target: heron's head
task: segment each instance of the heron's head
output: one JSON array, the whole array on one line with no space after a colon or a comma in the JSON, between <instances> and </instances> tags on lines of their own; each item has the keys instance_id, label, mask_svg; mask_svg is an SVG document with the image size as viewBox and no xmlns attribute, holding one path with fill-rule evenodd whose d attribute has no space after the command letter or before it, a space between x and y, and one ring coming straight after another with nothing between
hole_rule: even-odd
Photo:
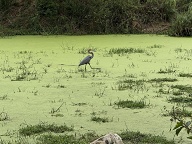
<instances>
[{"instance_id":1,"label":"heron's head","mask_svg":"<svg viewBox=\"0 0 192 144\"><path fill-rule=\"evenodd\" d=\"M88 53L93 53L93 50L92 49L88 49Z\"/></svg>"},{"instance_id":2,"label":"heron's head","mask_svg":"<svg viewBox=\"0 0 192 144\"><path fill-rule=\"evenodd\" d=\"M94 50L90 49L88 49L88 52L96 52Z\"/></svg>"}]
</instances>

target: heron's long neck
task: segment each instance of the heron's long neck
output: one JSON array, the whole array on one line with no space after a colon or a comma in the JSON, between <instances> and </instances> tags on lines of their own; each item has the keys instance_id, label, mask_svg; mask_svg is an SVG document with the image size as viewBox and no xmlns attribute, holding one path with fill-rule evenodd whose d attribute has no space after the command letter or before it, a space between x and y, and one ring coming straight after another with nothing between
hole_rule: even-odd
<instances>
[{"instance_id":1,"label":"heron's long neck","mask_svg":"<svg viewBox=\"0 0 192 144\"><path fill-rule=\"evenodd\" d=\"M94 53L89 51L89 52L92 56L92 59L94 57Z\"/></svg>"}]
</instances>

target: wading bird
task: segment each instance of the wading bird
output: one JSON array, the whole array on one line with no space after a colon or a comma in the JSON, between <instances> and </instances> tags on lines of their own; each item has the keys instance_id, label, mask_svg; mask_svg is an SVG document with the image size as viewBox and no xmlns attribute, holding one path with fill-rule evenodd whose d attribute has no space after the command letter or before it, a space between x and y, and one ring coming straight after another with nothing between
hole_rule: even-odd
<instances>
[{"instance_id":1,"label":"wading bird","mask_svg":"<svg viewBox=\"0 0 192 144\"><path fill-rule=\"evenodd\" d=\"M90 66L90 61L94 56L93 52L92 52L90 48L88 51L89 54L91 54L91 56L89 55L82 60L79 65L79 66L84 65L85 65L85 72L86 70L86 66L88 63L92 70L91 64Z\"/></svg>"}]
</instances>

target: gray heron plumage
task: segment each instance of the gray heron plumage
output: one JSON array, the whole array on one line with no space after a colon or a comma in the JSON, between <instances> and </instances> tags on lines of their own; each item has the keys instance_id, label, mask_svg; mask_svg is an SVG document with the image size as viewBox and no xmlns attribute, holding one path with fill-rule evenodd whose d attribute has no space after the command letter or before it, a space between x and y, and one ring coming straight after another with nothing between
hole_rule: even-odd
<instances>
[{"instance_id":1,"label":"gray heron plumage","mask_svg":"<svg viewBox=\"0 0 192 144\"><path fill-rule=\"evenodd\" d=\"M90 60L94 57L94 53L90 50L92 49L90 49L89 48L88 53L92 55L89 55L83 59L80 63L79 66L84 65L85 65L85 72L86 70L86 66L88 63L92 70L92 68L90 64Z\"/></svg>"}]
</instances>

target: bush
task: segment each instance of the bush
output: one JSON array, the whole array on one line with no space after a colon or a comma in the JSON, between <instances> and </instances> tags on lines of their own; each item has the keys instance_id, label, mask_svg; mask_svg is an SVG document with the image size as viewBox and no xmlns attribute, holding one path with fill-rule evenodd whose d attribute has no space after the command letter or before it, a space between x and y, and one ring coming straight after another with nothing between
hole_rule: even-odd
<instances>
[{"instance_id":1,"label":"bush","mask_svg":"<svg viewBox=\"0 0 192 144\"><path fill-rule=\"evenodd\" d=\"M189 7L187 12L179 14L176 17L174 21L173 19L172 25L170 30L169 35L176 36L192 36L192 3L191 1L191 6Z\"/></svg>"},{"instance_id":2,"label":"bush","mask_svg":"<svg viewBox=\"0 0 192 144\"><path fill-rule=\"evenodd\" d=\"M15 0L0 0L0 9L6 10L10 8L10 7L13 3Z\"/></svg>"},{"instance_id":3,"label":"bush","mask_svg":"<svg viewBox=\"0 0 192 144\"><path fill-rule=\"evenodd\" d=\"M7 29L3 30L3 35L25 34L118 34L118 33L122 34L143 33L143 29L149 28L155 25L159 26L162 23L169 23L172 19L172 26L170 31L170 35L177 36L191 36L191 6L192 0L82 0L67 0L63 1L59 0L27 0L23 1L17 0L0 0L0 25L2 25ZM22 11L22 13L18 13L18 11ZM10 34L10 30L13 32Z\"/></svg>"}]
</instances>

